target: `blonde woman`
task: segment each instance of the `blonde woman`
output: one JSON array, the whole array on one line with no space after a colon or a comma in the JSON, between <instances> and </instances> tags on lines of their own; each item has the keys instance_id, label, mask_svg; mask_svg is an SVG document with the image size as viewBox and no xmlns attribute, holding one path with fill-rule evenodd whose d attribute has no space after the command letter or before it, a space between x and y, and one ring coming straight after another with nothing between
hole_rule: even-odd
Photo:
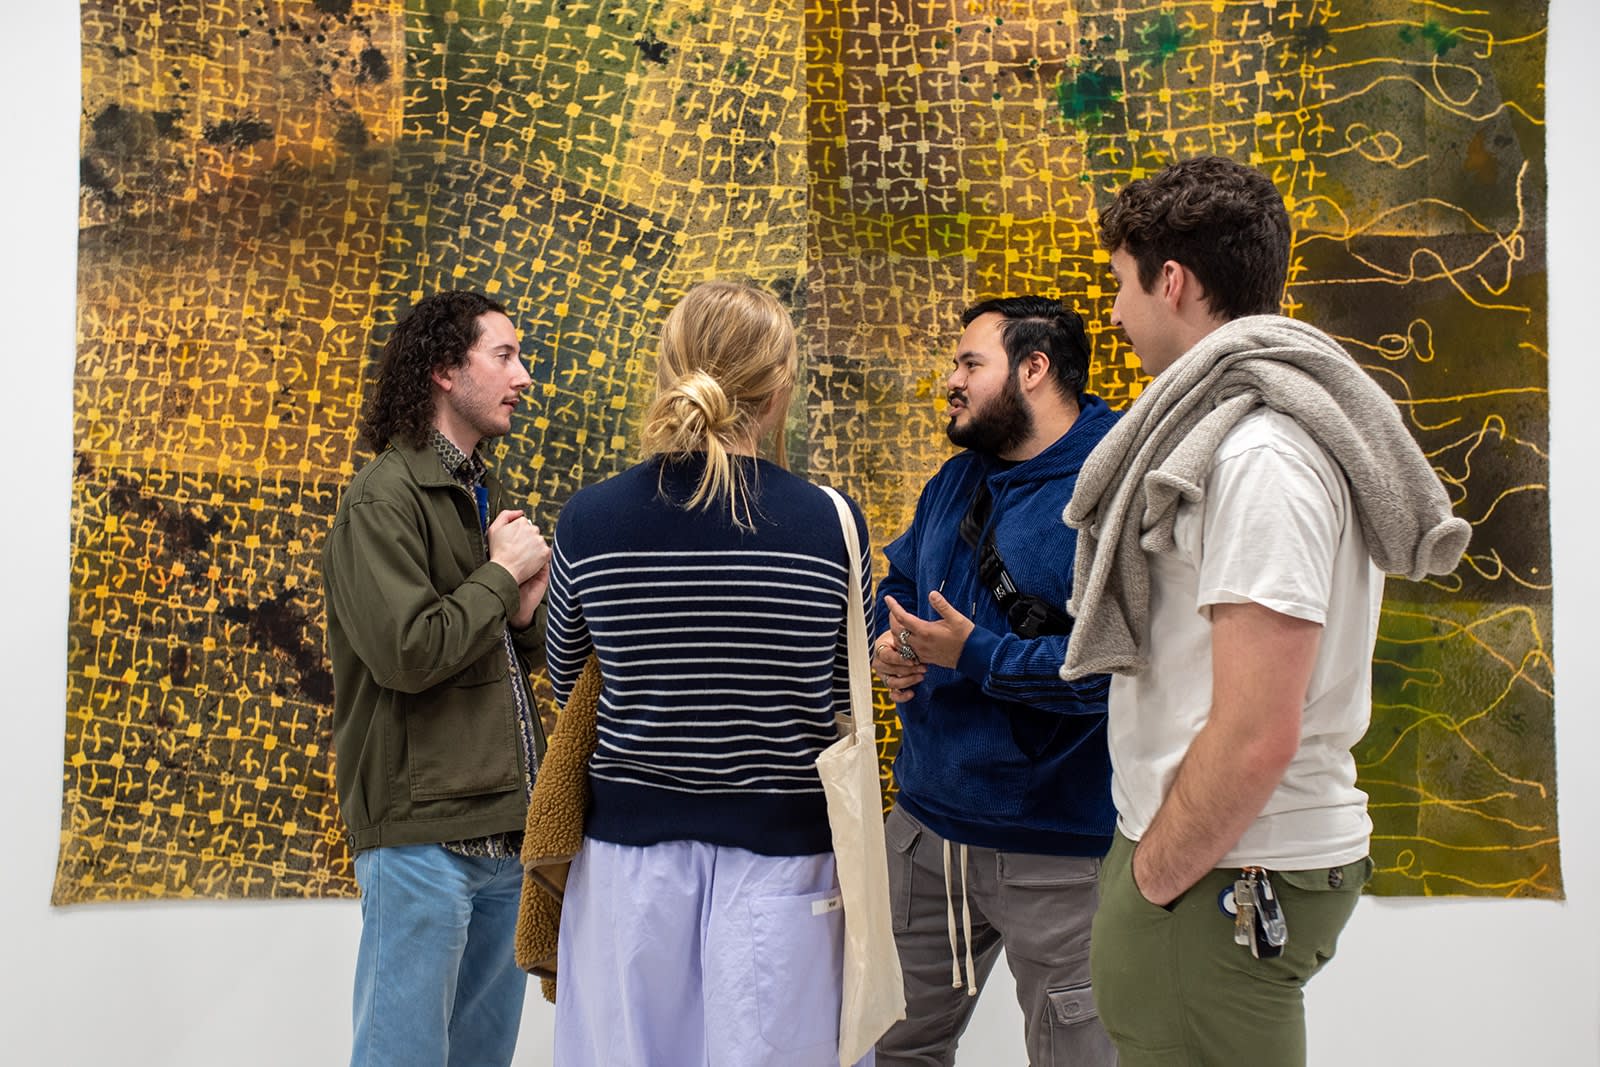
<instances>
[{"instance_id":1,"label":"blonde woman","mask_svg":"<svg viewBox=\"0 0 1600 1067\"><path fill-rule=\"evenodd\" d=\"M547 647L556 696L564 702L591 650L598 654L603 677L585 842L568 878L560 931L554 1061L566 1067L677 1064L741 1067L836 1064L843 930L827 817L814 758L836 737L835 714L849 711L845 610L870 608L868 574L850 575L836 509L825 492L758 455L763 441L780 435L797 373L797 348L787 311L768 293L740 284L708 281L691 289L664 320L656 392L643 429L644 463L572 496L557 521ZM868 544L865 523L852 503L862 545Z\"/></svg>"}]
</instances>

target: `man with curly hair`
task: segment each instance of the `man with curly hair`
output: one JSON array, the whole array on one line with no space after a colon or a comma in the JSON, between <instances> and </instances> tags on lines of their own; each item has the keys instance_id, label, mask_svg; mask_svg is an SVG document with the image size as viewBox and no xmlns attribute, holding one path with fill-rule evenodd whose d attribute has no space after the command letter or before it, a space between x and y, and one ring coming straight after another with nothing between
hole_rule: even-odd
<instances>
[{"instance_id":1,"label":"man with curly hair","mask_svg":"<svg viewBox=\"0 0 1600 1067\"><path fill-rule=\"evenodd\" d=\"M525 977L513 960L513 937L522 877L519 853L527 800L544 742L526 676L543 658L542 600L548 583L549 549L537 528L508 499L477 449L483 440L507 433L522 393L530 383L515 329L501 306L477 292L455 291L428 296L397 323L386 344L363 427L364 438L376 453L345 489L323 552L328 641L335 682L334 739L337 790L362 895L362 932L355 976L353 1065L509 1064L525 997Z\"/></svg>"},{"instance_id":2,"label":"man with curly hair","mask_svg":"<svg viewBox=\"0 0 1600 1067\"><path fill-rule=\"evenodd\" d=\"M1371 870L1369 816L1351 752L1370 722L1370 669L1386 570L1417 578L1454 569L1469 533L1389 398L1338 344L1321 331L1278 314L1290 258L1290 222L1281 196L1267 176L1224 158L1187 159L1124 188L1099 221L1118 289L1112 314L1147 371L1156 376L1086 462L1064 518L1078 530L1073 609L1076 621L1062 676L1111 672L1108 727L1117 832L1101 875L1101 900L1091 934L1091 968L1096 1001L1124 1067L1251 1062L1289 1067L1306 1062L1303 986L1330 958Z\"/></svg>"}]
</instances>

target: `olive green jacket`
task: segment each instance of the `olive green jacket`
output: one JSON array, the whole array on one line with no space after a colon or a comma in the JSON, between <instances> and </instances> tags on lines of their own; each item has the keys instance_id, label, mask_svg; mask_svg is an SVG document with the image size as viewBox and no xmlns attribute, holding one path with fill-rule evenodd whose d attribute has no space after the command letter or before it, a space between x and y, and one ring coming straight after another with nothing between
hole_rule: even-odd
<instances>
[{"instance_id":1,"label":"olive green jacket","mask_svg":"<svg viewBox=\"0 0 1600 1067\"><path fill-rule=\"evenodd\" d=\"M486 560L474 496L450 476L432 448L392 444L360 470L344 492L322 554L328 642L334 677L334 749L337 792L352 849L449 841L523 829L526 808L523 761L502 633L519 603L518 586L507 569ZM543 665L544 610L542 605L532 627L511 633L523 668L512 684L527 686L526 672ZM505 493L492 476L488 481L491 518L505 507ZM535 720L536 747L542 754L544 737Z\"/></svg>"}]
</instances>

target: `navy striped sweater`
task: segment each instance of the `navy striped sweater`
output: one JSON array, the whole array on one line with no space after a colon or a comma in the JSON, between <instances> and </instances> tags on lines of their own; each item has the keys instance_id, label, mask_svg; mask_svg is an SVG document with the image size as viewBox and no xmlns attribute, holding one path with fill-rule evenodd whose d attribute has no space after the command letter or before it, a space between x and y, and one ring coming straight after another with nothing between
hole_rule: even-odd
<instances>
[{"instance_id":1,"label":"navy striped sweater","mask_svg":"<svg viewBox=\"0 0 1600 1067\"><path fill-rule=\"evenodd\" d=\"M584 833L601 841L640 846L671 840L696 840L771 855L812 855L832 848L815 757L836 738L835 715L849 711L845 604L872 611L866 525L852 502L863 550L863 575L847 580L846 552L835 506L822 490L766 461L742 460L751 474L754 532L734 528L722 506L690 511L667 501L688 499L703 467L703 456L674 462L652 460L575 494L561 511L556 530L547 637L549 672L558 699L564 703L591 649L598 652L603 678L596 751L589 768L591 802Z\"/></svg>"}]
</instances>

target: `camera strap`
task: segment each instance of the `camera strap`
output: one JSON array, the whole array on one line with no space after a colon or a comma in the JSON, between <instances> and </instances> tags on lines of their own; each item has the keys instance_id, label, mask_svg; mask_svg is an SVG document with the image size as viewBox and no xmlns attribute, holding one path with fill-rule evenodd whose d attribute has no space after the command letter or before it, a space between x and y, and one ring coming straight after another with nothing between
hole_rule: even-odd
<instances>
[{"instance_id":1,"label":"camera strap","mask_svg":"<svg viewBox=\"0 0 1600 1067\"><path fill-rule=\"evenodd\" d=\"M1038 596L1021 592L1010 575L995 543L992 528L986 530L993 510L993 497L986 477L980 476L971 501L958 527L962 540L977 550L979 578L994 598L1014 633L1028 639L1045 635L1070 634L1074 621L1070 615Z\"/></svg>"}]
</instances>

